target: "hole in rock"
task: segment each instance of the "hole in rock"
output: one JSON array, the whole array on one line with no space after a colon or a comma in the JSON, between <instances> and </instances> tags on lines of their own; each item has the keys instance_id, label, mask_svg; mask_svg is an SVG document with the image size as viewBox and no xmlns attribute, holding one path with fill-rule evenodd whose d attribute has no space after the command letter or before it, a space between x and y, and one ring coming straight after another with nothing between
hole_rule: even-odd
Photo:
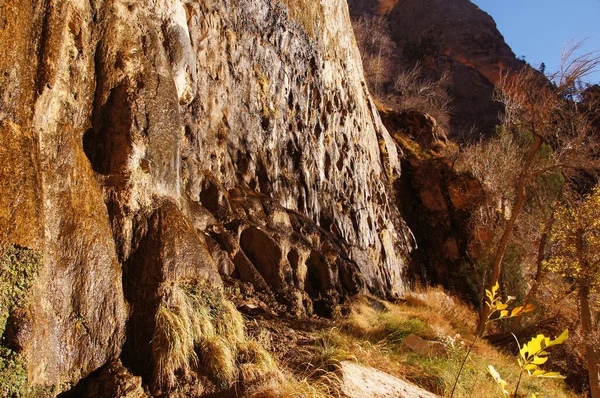
<instances>
[{"instance_id":1,"label":"hole in rock","mask_svg":"<svg viewBox=\"0 0 600 398\"><path fill-rule=\"evenodd\" d=\"M331 226L332 226L334 222L334 218L332 212L328 209L326 210L322 210L324 211L320 214L319 221L320 226L325 230L329 232L331 232Z\"/></svg>"},{"instance_id":2,"label":"hole in rock","mask_svg":"<svg viewBox=\"0 0 600 398\"><path fill-rule=\"evenodd\" d=\"M203 206L210 212L215 215L219 207L219 191L217 186L211 181L205 181L203 189L200 194L200 201Z\"/></svg>"},{"instance_id":3,"label":"hole in rock","mask_svg":"<svg viewBox=\"0 0 600 398\"><path fill-rule=\"evenodd\" d=\"M93 169L100 174L106 175L120 172L126 169L132 150L132 139L130 130L132 118L126 85L119 85L111 90L106 103L98 109L94 109L94 128L87 131L83 137L83 145L86 155L90 161Z\"/></svg>"},{"instance_id":4,"label":"hole in rock","mask_svg":"<svg viewBox=\"0 0 600 398\"><path fill-rule=\"evenodd\" d=\"M298 250L293 249L288 252L287 257L289 263L293 271L294 286L299 287L298 272L300 257L297 251Z\"/></svg>"},{"instance_id":5,"label":"hole in rock","mask_svg":"<svg viewBox=\"0 0 600 398\"><path fill-rule=\"evenodd\" d=\"M268 131L271 123L270 116L271 115L264 115L262 118L261 124L262 128L264 131Z\"/></svg>"},{"instance_id":6,"label":"hole in rock","mask_svg":"<svg viewBox=\"0 0 600 398\"><path fill-rule=\"evenodd\" d=\"M268 283L273 287L278 282L277 277L282 256L282 252L273 239L272 239L263 231L253 226L242 231L240 239L240 246L246 256L252 263L259 272Z\"/></svg>"},{"instance_id":7,"label":"hole in rock","mask_svg":"<svg viewBox=\"0 0 600 398\"><path fill-rule=\"evenodd\" d=\"M331 167L331 165L332 163L330 154L327 151L325 154L325 171L328 175L329 174Z\"/></svg>"},{"instance_id":8,"label":"hole in rock","mask_svg":"<svg viewBox=\"0 0 600 398\"><path fill-rule=\"evenodd\" d=\"M343 158L341 154L340 155L340 156L336 162L336 166L339 171L342 171L343 167Z\"/></svg>"},{"instance_id":9,"label":"hole in rock","mask_svg":"<svg viewBox=\"0 0 600 398\"><path fill-rule=\"evenodd\" d=\"M311 298L317 298L331 286L331 279L329 274L328 265L323 255L315 251L312 251L306 263L307 267L307 278L305 286L305 290Z\"/></svg>"},{"instance_id":10,"label":"hole in rock","mask_svg":"<svg viewBox=\"0 0 600 398\"><path fill-rule=\"evenodd\" d=\"M261 193L268 194L272 191L271 190L270 182L267 169L263 161L259 161L256 172L258 178L259 188Z\"/></svg>"}]
</instances>

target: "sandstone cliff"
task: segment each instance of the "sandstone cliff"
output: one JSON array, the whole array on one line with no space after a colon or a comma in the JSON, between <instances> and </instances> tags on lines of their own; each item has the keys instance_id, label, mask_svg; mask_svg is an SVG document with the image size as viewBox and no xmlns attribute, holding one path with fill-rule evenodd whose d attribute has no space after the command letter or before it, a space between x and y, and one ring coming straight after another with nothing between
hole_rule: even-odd
<instances>
[{"instance_id":1,"label":"sandstone cliff","mask_svg":"<svg viewBox=\"0 0 600 398\"><path fill-rule=\"evenodd\" d=\"M9 315L11 349L25 359L28 383L62 391L100 367L120 357L148 381L162 358L151 346L157 334L158 310L175 302L175 293L192 284L202 291L219 293L223 288L223 279L250 283L257 290L275 298L288 313L331 315L347 294L362 292L394 296L404 293L405 260L412 246L411 235L398 213L392 184L400 172L400 155L371 102L351 28L345 0L306 1L302 6L267 0L218 0L199 2L180 0L138 1L133 0L0 1L0 151L2 244L31 248L42 254L42 263L27 307Z\"/></svg>"},{"instance_id":2,"label":"sandstone cliff","mask_svg":"<svg viewBox=\"0 0 600 398\"><path fill-rule=\"evenodd\" d=\"M455 139L470 138L479 138L470 132L473 126L478 134L491 135L499 122L498 115L502 110L498 103L492 100L493 87L500 75L508 70L519 71L526 63L517 59L496 27L494 20L486 13L468 0L348 0L354 19L367 15L383 15L389 26L390 35L396 47L395 52L389 55L391 64L396 67L387 68L390 82L399 69L410 67L419 62L428 76L438 77L445 71L449 73L450 78L449 91L452 98L451 105L451 127L450 136Z\"/></svg>"}]
</instances>

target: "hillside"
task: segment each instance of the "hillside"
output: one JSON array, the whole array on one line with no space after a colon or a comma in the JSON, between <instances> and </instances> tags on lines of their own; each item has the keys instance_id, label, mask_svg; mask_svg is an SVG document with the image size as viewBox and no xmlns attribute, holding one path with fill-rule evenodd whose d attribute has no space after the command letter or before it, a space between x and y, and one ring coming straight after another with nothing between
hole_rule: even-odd
<instances>
[{"instance_id":1,"label":"hillside","mask_svg":"<svg viewBox=\"0 0 600 398\"><path fill-rule=\"evenodd\" d=\"M447 1L441 0L393 0L351 0L349 3L353 19L381 17L386 25L394 48L382 53L390 59L384 75L391 81L398 72L413 67L417 62L421 65L424 74L430 78L439 78L445 71L449 76L448 90L450 95L450 137L456 140L478 139L479 135L490 136L499 122L498 115L502 108L492 97L494 86L503 72L518 71L525 66L525 62L518 60L498 30L494 21L490 16L468 0Z\"/></svg>"}]
</instances>

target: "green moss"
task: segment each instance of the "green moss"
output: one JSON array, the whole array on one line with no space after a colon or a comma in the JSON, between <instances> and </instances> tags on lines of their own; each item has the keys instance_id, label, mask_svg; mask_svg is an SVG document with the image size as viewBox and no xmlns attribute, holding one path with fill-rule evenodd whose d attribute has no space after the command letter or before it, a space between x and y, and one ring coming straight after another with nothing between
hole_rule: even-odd
<instances>
[{"instance_id":1,"label":"green moss","mask_svg":"<svg viewBox=\"0 0 600 398\"><path fill-rule=\"evenodd\" d=\"M15 309L27 306L29 300L31 289L40 269L41 257L36 251L16 245L11 245L1 250L0 266L0 395L7 397L18 397L27 396L31 393L28 388L26 366L24 359L16 352L6 347L4 334L9 317Z\"/></svg>"},{"instance_id":2,"label":"green moss","mask_svg":"<svg viewBox=\"0 0 600 398\"><path fill-rule=\"evenodd\" d=\"M3 250L0 262L0 334L4 333L6 322L11 311L16 308L25 306L28 300L30 289L39 271L40 263L40 255L33 250L15 245L11 245Z\"/></svg>"},{"instance_id":3,"label":"green moss","mask_svg":"<svg viewBox=\"0 0 600 398\"><path fill-rule=\"evenodd\" d=\"M407 154L413 157L420 162L432 159L438 157L432 150L427 150L423 149L421 145L407 136L403 134L398 133L394 133L393 136L394 139Z\"/></svg>"},{"instance_id":4,"label":"green moss","mask_svg":"<svg viewBox=\"0 0 600 398\"><path fill-rule=\"evenodd\" d=\"M0 347L0 395L6 397L20 397L26 395L27 387L27 374L24 361L22 357L13 351L4 347Z\"/></svg>"}]
</instances>

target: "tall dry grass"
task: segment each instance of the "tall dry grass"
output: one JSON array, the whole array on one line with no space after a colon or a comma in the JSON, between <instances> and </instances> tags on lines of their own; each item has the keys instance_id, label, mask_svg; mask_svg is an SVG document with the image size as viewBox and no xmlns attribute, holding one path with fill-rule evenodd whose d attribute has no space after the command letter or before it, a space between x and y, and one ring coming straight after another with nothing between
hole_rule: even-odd
<instances>
[{"instance_id":1,"label":"tall dry grass","mask_svg":"<svg viewBox=\"0 0 600 398\"><path fill-rule=\"evenodd\" d=\"M258 343L248 338L245 330L243 318L236 308L219 293L210 293L191 283L174 284L166 289L156 313L154 335L152 341L152 354L154 366L154 383L156 388L170 390L176 388L180 379L186 379L192 371L207 375L219 388L227 388L240 381L246 388L269 377L276 380L281 378L281 372L271 355Z\"/></svg>"}]
</instances>

